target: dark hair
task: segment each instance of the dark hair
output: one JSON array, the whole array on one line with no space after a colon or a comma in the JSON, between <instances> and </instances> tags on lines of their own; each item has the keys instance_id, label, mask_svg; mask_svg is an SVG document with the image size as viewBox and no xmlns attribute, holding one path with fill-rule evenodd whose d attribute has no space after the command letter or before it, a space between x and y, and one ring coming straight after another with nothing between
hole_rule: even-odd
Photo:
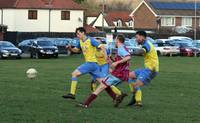
<instances>
[{"instance_id":1,"label":"dark hair","mask_svg":"<svg viewBox=\"0 0 200 123\"><path fill-rule=\"evenodd\" d=\"M119 36L118 34L116 38L122 43L126 42L125 41L125 36L123 34L119 34Z\"/></svg>"},{"instance_id":2,"label":"dark hair","mask_svg":"<svg viewBox=\"0 0 200 123\"><path fill-rule=\"evenodd\" d=\"M138 35L142 36L146 38L147 37L147 33L144 31L138 31L137 30L136 35Z\"/></svg>"},{"instance_id":3,"label":"dark hair","mask_svg":"<svg viewBox=\"0 0 200 123\"><path fill-rule=\"evenodd\" d=\"M82 33L84 32L86 35L86 31L83 27L79 27L78 29L77 27L75 33L79 32L78 31Z\"/></svg>"}]
</instances>

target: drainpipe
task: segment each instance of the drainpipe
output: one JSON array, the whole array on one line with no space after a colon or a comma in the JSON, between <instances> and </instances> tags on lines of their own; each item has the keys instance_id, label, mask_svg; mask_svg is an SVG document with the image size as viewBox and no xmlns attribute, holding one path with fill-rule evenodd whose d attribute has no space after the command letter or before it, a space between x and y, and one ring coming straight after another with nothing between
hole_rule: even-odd
<instances>
[{"instance_id":1,"label":"drainpipe","mask_svg":"<svg viewBox=\"0 0 200 123\"><path fill-rule=\"evenodd\" d=\"M50 34L51 31L51 9L49 9L49 25L48 30Z\"/></svg>"},{"instance_id":2,"label":"drainpipe","mask_svg":"<svg viewBox=\"0 0 200 123\"><path fill-rule=\"evenodd\" d=\"M2 12L1 17L1 23L3 26L3 9L1 9L1 14Z\"/></svg>"}]
</instances>

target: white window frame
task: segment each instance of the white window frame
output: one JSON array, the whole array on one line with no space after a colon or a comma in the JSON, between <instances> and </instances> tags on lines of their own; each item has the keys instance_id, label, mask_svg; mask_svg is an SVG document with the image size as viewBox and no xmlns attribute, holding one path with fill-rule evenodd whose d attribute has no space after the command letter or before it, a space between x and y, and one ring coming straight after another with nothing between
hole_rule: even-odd
<instances>
[{"instance_id":1,"label":"white window frame","mask_svg":"<svg viewBox=\"0 0 200 123\"><path fill-rule=\"evenodd\" d=\"M117 28L118 27L122 27L122 21L120 20L119 19L116 23Z\"/></svg>"},{"instance_id":2,"label":"white window frame","mask_svg":"<svg viewBox=\"0 0 200 123\"><path fill-rule=\"evenodd\" d=\"M176 22L176 18L174 17L162 17L161 20L161 26L175 26ZM167 21L171 21L172 22L167 22Z\"/></svg>"},{"instance_id":3,"label":"white window frame","mask_svg":"<svg viewBox=\"0 0 200 123\"><path fill-rule=\"evenodd\" d=\"M135 26L134 25L134 22L132 20L128 22L128 26L131 27Z\"/></svg>"},{"instance_id":4,"label":"white window frame","mask_svg":"<svg viewBox=\"0 0 200 123\"><path fill-rule=\"evenodd\" d=\"M192 17L182 17L181 20L182 20L182 24L180 25L185 26L192 27ZM188 22L186 21L191 21L189 22L191 24L188 24ZM189 19L191 20L186 20Z\"/></svg>"}]
</instances>

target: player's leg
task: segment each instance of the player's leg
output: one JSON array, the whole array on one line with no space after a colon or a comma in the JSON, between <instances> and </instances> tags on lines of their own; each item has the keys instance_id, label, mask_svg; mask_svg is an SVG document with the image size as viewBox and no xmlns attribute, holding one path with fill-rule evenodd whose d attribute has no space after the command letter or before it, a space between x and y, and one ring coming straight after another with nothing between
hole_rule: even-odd
<instances>
[{"instance_id":1,"label":"player's leg","mask_svg":"<svg viewBox=\"0 0 200 123\"><path fill-rule=\"evenodd\" d=\"M91 91L94 92L96 90L97 86L97 81L94 79L92 79L91 84Z\"/></svg>"},{"instance_id":2,"label":"player's leg","mask_svg":"<svg viewBox=\"0 0 200 123\"><path fill-rule=\"evenodd\" d=\"M106 90L111 97L115 99L116 95L114 94L110 88L111 85L116 83L117 85L120 81L120 80L113 76L109 74L105 79L105 80L102 81L95 91L96 92L94 92L86 99L84 103L77 105L85 108L86 108L96 99L97 95L98 95L104 90ZM100 80L102 79L97 78L97 80L101 81ZM111 92L113 93L110 93Z\"/></svg>"},{"instance_id":3,"label":"player's leg","mask_svg":"<svg viewBox=\"0 0 200 123\"><path fill-rule=\"evenodd\" d=\"M142 106L142 102L140 101L142 96L142 91L141 93L140 87L145 86L143 85L148 85L151 81L157 74L157 72L152 72L151 70L147 69L142 69L139 73L138 77L137 75L137 79L136 81L133 85L134 90L134 94L136 97L135 99L137 100L135 104L135 106L139 106L140 107ZM135 73L137 73L136 71Z\"/></svg>"},{"instance_id":4,"label":"player's leg","mask_svg":"<svg viewBox=\"0 0 200 123\"><path fill-rule=\"evenodd\" d=\"M97 98L97 94L98 96L103 90L107 88L107 86L105 84L101 83L100 84L97 88L84 102L85 103L81 103L77 105L84 108L86 108Z\"/></svg>"},{"instance_id":5,"label":"player's leg","mask_svg":"<svg viewBox=\"0 0 200 123\"><path fill-rule=\"evenodd\" d=\"M128 106L131 106L135 104L142 104L142 92L140 88L141 87L138 87L134 88L134 84L136 83L136 78L138 77L142 70L141 69L137 69L137 70L130 72L129 77L131 77L128 82L129 84L130 89L132 94L133 94L131 99L129 103L128 102Z\"/></svg>"},{"instance_id":6,"label":"player's leg","mask_svg":"<svg viewBox=\"0 0 200 123\"><path fill-rule=\"evenodd\" d=\"M90 72L90 70L91 68L89 63L85 63L81 65L76 69L76 70L72 72L71 84L70 93L66 95L61 96L64 98L75 99L76 92L78 81L77 80L78 76L83 75L81 74L85 74L89 72Z\"/></svg>"},{"instance_id":7,"label":"player's leg","mask_svg":"<svg viewBox=\"0 0 200 123\"><path fill-rule=\"evenodd\" d=\"M114 95L115 95L115 97L118 96L122 95L123 93L115 86L113 85L111 86L107 88L106 87L106 92L115 100ZM109 64L103 64L105 65L101 65L100 68L101 73L105 75L105 76L109 75L109 67L110 69ZM114 94L113 95L113 92L116 93ZM111 89L113 90L110 90Z\"/></svg>"}]
</instances>

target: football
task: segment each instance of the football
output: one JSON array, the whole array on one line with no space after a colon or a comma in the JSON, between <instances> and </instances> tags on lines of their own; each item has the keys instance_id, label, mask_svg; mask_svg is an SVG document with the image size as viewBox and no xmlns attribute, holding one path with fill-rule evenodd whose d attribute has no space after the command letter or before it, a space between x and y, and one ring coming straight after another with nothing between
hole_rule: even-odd
<instances>
[{"instance_id":1,"label":"football","mask_svg":"<svg viewBox=\"0 0 200 123\"><path fill-rule=\"evenodd\" d=\"M29 79L33 79L37 77L37 73L38 73L36 69L32 68L31 68L27 70L26 73L26 74Z\"/></svg>"}]
</instances>

